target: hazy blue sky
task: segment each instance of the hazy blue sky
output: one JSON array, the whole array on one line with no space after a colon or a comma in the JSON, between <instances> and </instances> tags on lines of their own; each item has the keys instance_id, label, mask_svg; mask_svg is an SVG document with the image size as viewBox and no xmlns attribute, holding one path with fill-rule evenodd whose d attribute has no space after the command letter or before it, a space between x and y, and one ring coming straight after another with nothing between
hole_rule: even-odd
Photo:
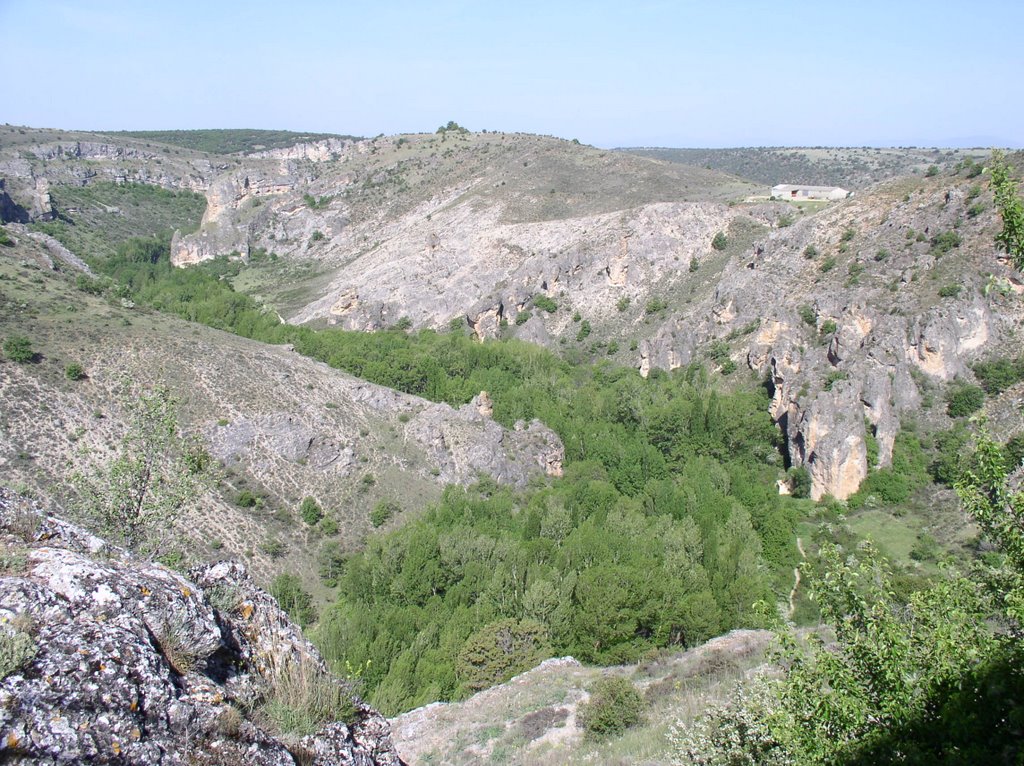
<instances>
[{"instance_id":1,"label":"hazy blue sky","mask_svg":"<svg viewBox=\"0 0 1024 766\"><path fill-rule=\"evenodd\" d=\"M0 102L0 123L101 130L221 127L257 127L360 134L432 131L450 119L471 128L552 134L602 146L877 145L1024 145L1024 3L1019 0L840 2L806 0L802 2L472 2L460 0L425 2L206 1L0 0L0 50L6 71Z\"/></svg>"}]
</instances>

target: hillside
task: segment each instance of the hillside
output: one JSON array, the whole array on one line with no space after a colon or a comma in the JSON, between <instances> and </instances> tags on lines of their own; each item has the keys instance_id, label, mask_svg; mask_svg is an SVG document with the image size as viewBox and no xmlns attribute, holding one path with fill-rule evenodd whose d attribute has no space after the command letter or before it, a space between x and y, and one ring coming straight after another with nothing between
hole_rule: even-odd
<instances>
[{"instance_id":1,"label":"hillside","mask_svg":"<svg viewBox=\"0 0 1024 766\"><path fill-rule=\"evenodd\" d=\"M988 149L950 149L903 147L899 148L779 147L713 149L638 148L616 150L641 156L717 170L757 182L767 187L782 183L837 186L852 190L860 190L879 182L906 175L924 175L932 165L948 169L963 161L981 162L989 155Z\"/></svg>"},{"instance_id":2,"label":"hillside","mask_svg":"<svg viewBox=\"0 0 1024 766\"><path fill-rule=\"evenodd\" d=\"M515 337L555 348L572 358L610 358L646 373L709 358L726 371L745 365L761 379L774 369L774 415L787 436L789 462L811 472L815 496L848 497L868 474L868 436L856 426L863 408L880 449L878 466L887 466L900 421L928 392L968 373L968 363L1004 352L1017 304L985 286L1017 276L995 257L996 217L979 166L918 150L864 150L888 176L937 157L945 161L934 174L893 180L817 212L783 203L742 204L754 186L711 170L610 152L541 136L468 132L453 124L433 134L346 141L334 139L269 151L217 165L210 155L180 156L133 145L66 144L44 131L30 152L0 154L0 169L11 178L11 193L34 178L28 210L58 203L57 221L36 224L76 248L109 249L110 228L84 211L59 213L64 187L79 178L99 192L108 178L203 192L207 203L198 232L186 216L172 244L172 260L180 266L234 253L243 265L228 279L291 322L368 331L398 325L443 329L461 324L480 337ZM850 149L823 156L807 154L823 168L869 161ZM770 165L778 150L747 150ZM899 295L901 315L890 314L892 295ZM854 425L835 429L836 413ZM21 134L7 128L7 141L21 140ZM879 370L895 382L893 397ZM710 246L720 232L724 249Z\"/></svg>"},{"instance_id":3,"label":"hillside","mask_svg":"<svg viewBox=\"0 0 1024 766\"><path fill-rule=\"evenodd\" d=\"M55 256L60 247L41 235L15 230L15 246L0 248L0 337L23 336L31 341L36 360L31 364L0 363L0 459L7 481L59 502L67 497L55 489L90 457L111 455L124 432L126 399L120 392L124 378L140 389L160 381L179 399L184 432L201 436L222 466L219 483L203 501L202 510L182 530L196 560L228 555L244 560L264 583L280 570L298 572L313 588L319 588L319 553L336 546L342 551L357 549L371 528L370 511L384 499L398 505L394 523L438 496L445 484L475 482L480 472L499 481L524 483L560 457L561 447L552 432L540 427L508 432L472 406L458 410L369 384L301 356L284 347L261 344L131 305L130 301L103 296L96 280ZM310 527L298 515L304 497L313 497L326 512L326 520ZM65 371L71 362L80 366L85 378L71 381ZM238 503L244 492L253 499L251 508Z\"/></svg>"}]
</instances>

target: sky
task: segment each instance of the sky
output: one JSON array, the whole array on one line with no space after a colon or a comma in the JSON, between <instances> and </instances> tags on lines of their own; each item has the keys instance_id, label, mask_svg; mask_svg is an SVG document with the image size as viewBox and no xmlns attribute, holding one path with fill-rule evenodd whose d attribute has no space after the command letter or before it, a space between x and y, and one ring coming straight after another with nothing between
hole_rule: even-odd
<instances>
[{"instance_id":1,"label":"sky","mask_svg":"<svg viewBox=\"0 0 1024 766\"><path fill-rule=\"evenodd\" d=\"M1018 0L843 2L717 2L469 0L327 2L311 0L248 1L0 0L0 56L6 73L0 95L0 123L83 130L229 128L262 128L364 135L431 132L451 119L468 128L549 134L598 146L728 147L733 146L1024 146L1024 4Z\"/></svg>"}]
</instances>

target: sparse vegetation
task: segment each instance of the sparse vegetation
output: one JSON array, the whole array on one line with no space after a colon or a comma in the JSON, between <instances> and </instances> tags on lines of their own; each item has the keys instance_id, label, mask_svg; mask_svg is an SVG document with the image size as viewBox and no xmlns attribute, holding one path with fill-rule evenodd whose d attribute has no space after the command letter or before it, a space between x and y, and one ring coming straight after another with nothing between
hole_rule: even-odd
<instances>
[{"instance_id":1,"label":"sparse vegetation","mask_svg":"<svg viewBox=\"0 0 1024 766\"><path fill-rule=\"evenodd\" d=\"M174 524L188 506L199 498L211 474L212 457L198 443L182 439L178 426L177 401L163 385L141 390L130 380L122 384L121 405L128 415L128 428L113 459L76 472L72 478L78 513L98 530L131 550L154 556L168 553Z\"/></svg>"}]
</instances>

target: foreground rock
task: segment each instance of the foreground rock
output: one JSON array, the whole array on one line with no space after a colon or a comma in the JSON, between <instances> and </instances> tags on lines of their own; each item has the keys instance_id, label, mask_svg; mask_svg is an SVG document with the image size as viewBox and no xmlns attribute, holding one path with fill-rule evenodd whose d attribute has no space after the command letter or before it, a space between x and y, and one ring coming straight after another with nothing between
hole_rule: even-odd
<instances>
[{"instance_id":1,"label":"foreground rock","mask_svg":"<svg viewBox=\"0 0 1024 766\"><path fill-rule=\"evenodd\" d=\"M306 737L275 732L268 706L286 704L303 713L297 698L283 699L281 685L299 675L344 689L341 682L327 676L323 659L269 595L255 587L241 564L221 563L198 568L188 578L160 565L144 562L66 522L39 515L26 500L0 489L0 747L0 761L47 764L88 762L150 765L203 764L265 766L301 763L400 766L387 723L376 711L357 701L350 722L325 722Z\"/></svg>"}]
</instances>

